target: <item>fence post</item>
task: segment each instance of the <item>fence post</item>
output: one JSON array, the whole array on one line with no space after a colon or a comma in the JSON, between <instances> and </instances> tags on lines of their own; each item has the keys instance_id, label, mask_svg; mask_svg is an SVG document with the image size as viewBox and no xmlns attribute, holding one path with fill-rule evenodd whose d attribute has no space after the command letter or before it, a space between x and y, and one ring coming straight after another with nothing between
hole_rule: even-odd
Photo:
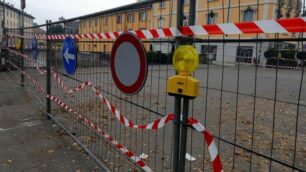
<instances>
[{"instance_id":1,"label":"fence post","mask_svg":"<svg viewBox=\"0 0 306 172\"><path fill-rule=\"evenodd\" d=\"M195 25L196 11L196 0L190 0L189 15L189 19L187 20L189 20L188 24L191 26Z\"/></svg>"},{"instance_id":2,"label":"fence post","mask_svg":"<svg viewBox=\"0 0 306 172\"><path fill-rule=\"evenodd\" d=\"M46 57L46 62L47 70L46 81L47 95L51 95L51 69L50 65L51 57L51 43L49 39L48 40L48 35L50 35L50 23L52 22L47 20L46 23L46 40L47 44ZM46 98L47 115L47 119L51 119L50 118L49 114L51 114L51 100L48 98Z\"/></svg>"},{"instance_id":3,"label":"fence post","mask_svg":"<svg viewBox=\"0 0 306 172\"><path fill-rule=\"evenodd\" d=\"M173 170L171 171L177 172L181 169L179 169L180 153L180 133L181 123L180 125L181 117L181 97L179 96L175 96L174 113L175 117L174 118L175 121L173 125L173 166ZM177 3L177 27L181 27L183 24L183 6L184 0L178 0ZM177 41L177 45L181 44L180 43L178 38Z\"/></svg>"},{"instance_id":4,"label":"fence post","mask_svg":"<svg viewBox=\"0 0 306 172\"><path fill-rule=\"evenodd\" d=\"M8 37L6 33L6 29L4 27L3 31L3 35L2 38L3 46L4 48L2 49L3 51L4 56L5 60L5 66L7 71L9 70L8 55L8 49L7 51L8 45Z\"/></svg>"},{"instance_id":5,"label":"fence post","mask_svg":"<svg viewBox=\"0 0 306 172\"><path fill-rule=\"evenodd\" d=\"M22 24L20 32L21 32L21 45L20 47L21 51L20 51L22 55L24 52L23 50L24 46L24 9L22 9L22 19L21 24ZM24 59L23 57L19 57L21 58L21 65L20 63L21 71L22 71L21 74L21 87L22 87L26 86L24 84L24 74L22 73L24 70Z\"/></svg>"},{"instance_id":6,"label":"fence post","mask_svg":"<svg viewBox=\"0 0 306 172\"><path fill-rule=\"evenodd\" d=\"M173 171L178 172L184 172L185 170L185 158L186 154L187 132L187 123L189 112L189 101L190 97L188 97L181 95L180 96L180 91L178 91L179 94L174 94L175 98L175 102L174 113L175 117L173 140L173 145L174 149L173 154ZM183 14L184 4L184 0L178 0L177 5L177 27L179 27L183 26L184 12ZM190 3L190 9L189 25L194 25L195 21L195 12L196 0L191 0ZM182 44L190 44L191 42L187 40L188 41L184 41L184 38L178 37L177 36L176 41L177 46L181 45ZM181 114L181 101L183 97L183 114ZM171 82L171 79L168 81ZM168 92L169 94L169 89Z\"/></svg>"},{"instance_id":7,"label":"fence post","mask_svg":"<svg viewBox=\"0 0 306 172\"><path fill-rule=\"evenodd\" d=\"M183 125L181 127L181 131L180 150L179 169L181 171L185 171L186 151L187 135L187 129L188 129L186 124L187 124L189 113L189 99L191 98L185 97L183 99L183 112L182 116L181 121ZM196 0L190 0L190 4L189 11L190 13L188 25L195 25L195 20L196 4ZM187 44L191 44L193 42L188 41Z\"/></svg>"},{"instance_id":8,"label":"fence post","mask_svg":"<svg viewBox=\"0 0 306 172\"><path fill-rule=\"evenodd\" d=\"M2 42L2 43L6 43L2 45L6 48L3 49L4 52L2 53L4 53L5 61L6 70L9 70L8 59L8 54L7 56L8 50L7 51L8 45L8 40L6 28L5 21L6 23L6 18L5 13L6 15L5 11L6 13L5 8L6 8L5 5L5 0L3 0L3 21L0 22L4 22L2 24L3 29Z\"/></svg>"},{"instance_id":9,"label":"fence post","mask_svg":"<svg viewBox=\"0 0 306 172\"><path fill-rule=\"evenodd\" d=\"M173 130L174 134L173 135L173 170L174 172L178 172L179 168L178 166L179 162L179 158L180 142L180 123L181 105L181 97L177 96L175 96L174 113L175 117L174 119L175 121L173 125Z\"/></svg>"}]
</instances>

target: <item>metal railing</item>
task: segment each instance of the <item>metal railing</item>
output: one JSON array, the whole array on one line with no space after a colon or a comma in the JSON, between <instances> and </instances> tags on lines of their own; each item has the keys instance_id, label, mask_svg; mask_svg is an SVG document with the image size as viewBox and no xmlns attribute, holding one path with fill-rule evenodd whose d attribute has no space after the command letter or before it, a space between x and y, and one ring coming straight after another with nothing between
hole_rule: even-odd
<instances>
[{"instance_id":1,"label":"metal railing","mask_svg":"<svg viewBox=\"0 0 306 172\"><path fill-rule=\"evenodd\" d=\"M21 68L26 73L24 83L25 87L33 92L42 105L46 107L48 116L66 130L99 164L104 171L140 171L144 169L126 154L122 153L120 146L124 146L144 163L154 171L173 171L173 124L177 123L188 128L187 133L187 150L186 167L181 171L209 171L213 168L208 149L208 145L204 142L203 135L199 133L191 126L180 121L174 121L157 130L150 130L132 129L125 126L116 118L103 99L94 94L91 86L87 81L94 85L96 90L127 118L135 124L147 124L173 113L174 107L174 98L168 95L166 91L168 78L176 74L172 66L172 57L177 41L173 38L144 40L143 43L149 53L147 55L149 67L147 81L143 89L136 96L129 96L120 92L113 83L110 68L110 52L115 40L75 39L78 48L77 57L78 67L76 73L72 76L67 75L63 67L61 50L62 40L42 39L37 62L31 62L32 54L29 38L25 38L25 47L21 57L20 51L8 46L6 52L7 68L19 77ZM243 39L243 35L228 39L226 35L216 38L210 36L203 38L188 38L201 54L202 59L198 69L193 75L200 83L200 96L191 101L191 105L188 112L190 116L202 122L209 131L215 136L224 171L306 171L306 142L305 127L306 121L305 62L303 58L297 58L298 53L303 52L305 38L301 37L289 38L280 38L279 33L273 38L262 38L260 34L256 34L255 38ZM137 8L150 5L157 2L157 1L146 1L115 9L58 22L48 22L44 25L36 26L46 31L46 35L53 35L52 26L60 24L67 25L75 21L80 21L94 17L129 11L138 11ZM24 28L24 34L33 35L32 28ZM19 29L6 30L6 34L19 33ZM72 88L78 88L83 89L72 94L68 90ZM17 38L10 37L8 43L14 45ZM226 9L223 2L223 20L226 24L225 16ZM80 47L91 47L91 51L82 51ZM275 50L269 56L266 52L271 49ZM58 99L46 98L47 94ZM120 143L119 147L114 145L114 141ZM251 47L242 51L240 47ZM207 2L208 12L211 4ZM286 53L293 50L293 55ZM204 12L196 12L196 16ZM294 44L294 48L286 46ZM254 7L259 7L259 1ZM46 90L40 88L37 83ZM169 27L173 25L171 21ZM243 15L239 12L238 16Z\"/></svg>"}]
</instances>

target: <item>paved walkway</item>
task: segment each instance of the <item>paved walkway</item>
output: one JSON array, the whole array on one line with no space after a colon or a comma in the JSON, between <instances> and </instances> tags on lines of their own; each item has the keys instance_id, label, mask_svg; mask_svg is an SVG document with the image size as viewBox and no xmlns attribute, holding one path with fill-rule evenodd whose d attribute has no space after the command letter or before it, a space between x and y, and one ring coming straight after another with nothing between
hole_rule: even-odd
<instances>
[{"instance_id":1,"label":"paved walkway","mask_svg":"<svg viewBox=\"0 0 306 172\"><path fill-rule=\"evenodd\" d=\"M22 88L15 76L7 72L0 72L0 172L17 172L22 171L29 172L36 171L43 172L41 171L72 172L99 171L96 163L84 153L82 149L68 136L57 126L53 125L51 121L46 120L46 116L39 111L40 104L29 94Z\"/></svg>"}]
</instances>

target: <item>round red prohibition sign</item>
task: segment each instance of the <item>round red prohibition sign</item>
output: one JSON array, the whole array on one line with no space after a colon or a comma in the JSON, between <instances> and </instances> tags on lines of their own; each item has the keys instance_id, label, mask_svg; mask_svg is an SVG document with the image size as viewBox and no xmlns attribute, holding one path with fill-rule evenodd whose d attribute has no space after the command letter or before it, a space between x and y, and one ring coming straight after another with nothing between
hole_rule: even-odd
<instances>
[{"instance_id":1,"label":"round red prohibition sign","mask_svg":"<svg viewBox=\"0 0 306 172\"><path fill-rule=\"evenodd\" d=\"M111 56L111 70L113 79L115 83L119 90L126 94L131 95L137 94L141 90L144 85L146 81L148 69L146 54L142 43L134 34L130 33L122 33L117 39L112 49Z\"/></svg>"}]
</instances>

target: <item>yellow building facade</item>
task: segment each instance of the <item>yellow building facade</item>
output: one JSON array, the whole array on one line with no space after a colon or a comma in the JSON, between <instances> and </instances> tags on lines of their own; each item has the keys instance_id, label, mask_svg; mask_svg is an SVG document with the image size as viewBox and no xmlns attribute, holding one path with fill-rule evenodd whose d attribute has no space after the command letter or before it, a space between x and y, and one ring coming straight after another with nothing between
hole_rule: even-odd
<instances>
[{"instance_id":1,"label":"yellow building facade","mask_svg":"<svg viewBox=\"0 0 306 172\"><path fill-rule=\"evenodd\" d=\"M280 18L291 18L299 16L299 12L297 9L301 3L299 4L300 0L280 0L280 4L277 0L196 0L196 14L195 25L206 25L210 24L231 23L244 22L248 21L263 20L268 20ZM176 26L176 13L177 0L172 1L165 1L161 3L154 4L152 8L154 17L154 28L161 27L169 27ZM189 0L185 0L184 7L184 15L186 19L184 23L188 26L189 10ZM246 39L257 35L246 35ZM281 5L280 12L278 12L278 6ZM237 38L237 35L233 36ZM216 36L219 38L221 36Z\"/></svg>"},{"instance_id":2,"label":"yellow building facade","mask_svg":"<svg viewBox=\"0 0 306 172\"><path fill-rule=\"evenodd\" d=\"M80 21L80 33L104 33L120 31L120 32L136 30L141 29L150 29L152 25L152 15L151 6L141 8L128 10L117 13L106 15L101 16ZM90 41L88 42L80 42L79 47L80 51L103 52L110 52L113 44L109 43L89 42L93 40L82 39L82 41Z\"/></svg>"},{"instance_id":3,"label":"yellow building facade","mask_svg":"<svg viewBox=\"0 0 306 172\"><path fill-rule=\"evenodd\" d=\"M196 10L195 25L203 25L227 23L232 23L262 20L272 20L280 18L289 18L298 17L300 14L301 0L218 0L196 0ZM198 52L206 58L211 59L215 64L235 65L236 62L254 63L255 59L260 63L265 64L264 52L271 45L267 43L241 43L237 42L237 43L199 43L195 43ZM154 21L153 27L156 28L171 27L176 26L176 22L177 12L176 8L177 4L177 0L172 1L166 1L154 4L152 8ZM220 35L200 36L197 38L208 39L257 39L255 38L264 39L275 38L276 34L244 34L240 35ZM189 25L188 21L189 17L189 7L190 3L189 0L184 0L184 25ZM157 51L161 51L167 54L168 46L170 45L164 44L164 46L155 46L153 49ZM280 38L294 38L298 36L298 34L281 34L277 36ZM281 46L289 46L285 44Z\"/></svg>"},{"instance_id":4,"label":"yellow building facade","mask_svg":"<svg viewBox=\"0 0 306 172\"><path fill-rule=\"evenodd\" d=\"M290 18L299 16L301 4L300 0L213 0L196 0L196 12L195 25L202 25L228 23L242 22L260 20L268 20L280 18ZM142 29L159 28L175 27L177 14L177 0L166 0L148 6L137 9L131 9L117 13L105 15L80 21L80 33L105 33L117 31L126 31ZM239 43L227 45L220 43L212 43L208 46L196 42L195 46L200 54L207 54L217 63L235 64L238 55L251 59L256 58L264 60L263 55L263 51L257 47L268 47L268 44L260 45L253 43ZM94 42L91 40L86 40L90 42L83 42L79 43L79 51L102 52L110 52L112 45L111 43ZM244 34L242 35L229 35L205 36L198 37L205 39L250 39L259 38L263 39L270 38L275 38L275 34ZM165 53L169 53L169 44L149 45L145 44L148 50L149 46L155 51L160 51ZM189 25L188 21L190 0L184 0L184 25ZM294 34L280 34L279 38L291 38L299 36Z\"/></svg>"}]
</instances>

